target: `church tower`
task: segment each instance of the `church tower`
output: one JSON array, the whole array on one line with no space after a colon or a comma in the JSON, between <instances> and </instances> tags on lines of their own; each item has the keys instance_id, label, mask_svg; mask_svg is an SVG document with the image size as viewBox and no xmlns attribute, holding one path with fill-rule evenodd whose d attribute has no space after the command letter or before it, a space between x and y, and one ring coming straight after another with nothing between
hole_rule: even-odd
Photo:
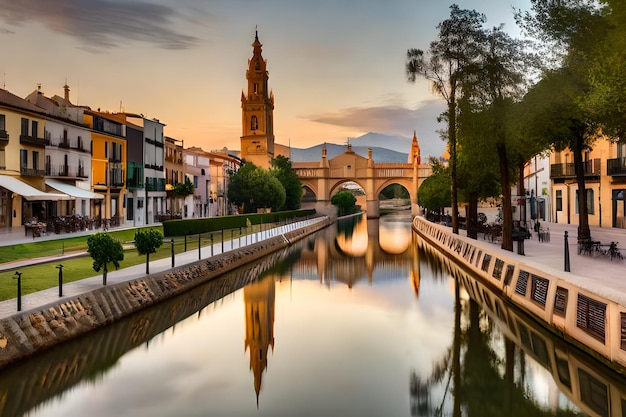
<instances>
[{"instance_id":1,"label":"church tower","mask_svg":"<svg viewBox=\"0 0 626 417\"><path fill-rule=\"evenodd\" d=\"M248 83L247 92L243 91L241 96L242 118L241 157L247 162L251 162L260 167L267 168L271 167L271 161L274 156L274 142L273 121L274 99L273 92L268 91L268 72L266 68L266 62L262 56L262 45L259 41L257 32L255 32L255 39L253 43L253 56L248 62L248 68L246 72L246 78Z\"/></svg>"}]
</instances>

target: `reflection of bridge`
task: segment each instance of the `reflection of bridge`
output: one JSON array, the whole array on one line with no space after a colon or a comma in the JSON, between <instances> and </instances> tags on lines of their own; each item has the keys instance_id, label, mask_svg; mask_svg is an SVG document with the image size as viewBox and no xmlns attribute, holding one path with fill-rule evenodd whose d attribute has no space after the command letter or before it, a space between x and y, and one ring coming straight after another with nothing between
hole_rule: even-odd
<instances>
[{"instance_id":1,"label":"reflection of bridge","mask_svg":"<svg viewBox=\"0 0 626 417\"><path fill-rule=\"evenodd\" d=\"M419 265L412 255L417 249L409 228L390 227L378 219L366 220L364 216L354 217L355 224L351 234L341 231L341 221L337 224L340 229L337 233L329 227L315 234L315 240L311 240L301 253L299 259L293 263L291 271L293 279L315 279L326 284L333 280L345 283L350 287L357 282L366 279L370 284L374 281L412 279L416 292L419 285Z\"/></svg>"},{"instance_id":2,"label":"reflection of bridge","mask_svg":"<svg viewBox=\"0 0 626 417\"><path fill-rule=\"evenodd\" d=\"M378 196L383 189L392 184L398 184L406 188L410 196L412 215L418 214L417 191L422 181L432 173L430 165L420 164L419 151L416 139L414 135L412 152L409 156L410 163L375 163L372 157L372 152L370 148L367 159L355 153L348 143L346 152L331 159L327 159L326 148L323 148L321 161L307 162L293 162L292 167L296 172L302 183L305 192L302 202L303 208L315 208L318 212L333 216L335 212L330 202L331 197L341 185L347 182L355 182L366 192L366 211L369 218L377 218L379 214L379 203Z\"/></svg>"}]
</instances>

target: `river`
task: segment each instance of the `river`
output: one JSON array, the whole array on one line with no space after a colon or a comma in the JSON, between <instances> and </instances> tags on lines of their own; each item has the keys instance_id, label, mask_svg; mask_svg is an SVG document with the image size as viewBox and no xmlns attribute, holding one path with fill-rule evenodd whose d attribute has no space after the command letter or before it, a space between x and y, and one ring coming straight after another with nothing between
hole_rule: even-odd
<instances>
[{"instance_id":1,"label":"river","mask_svg":"<svg viewBox=\"0 0 626 417\"><path fill-rule=\"evenodd\" d=\"M538 416L623 415L626 392L623 380L600 363L548 333L522 313L500 301L471 277L449 266L435 251L419 246L410 229L410 214L404 211L368 221L362 216L345 219L273 256L236 271L174 299L7 369L0 376L0 416L129 416L138 417L177 416Z\"/></svg>"}]
</instances>

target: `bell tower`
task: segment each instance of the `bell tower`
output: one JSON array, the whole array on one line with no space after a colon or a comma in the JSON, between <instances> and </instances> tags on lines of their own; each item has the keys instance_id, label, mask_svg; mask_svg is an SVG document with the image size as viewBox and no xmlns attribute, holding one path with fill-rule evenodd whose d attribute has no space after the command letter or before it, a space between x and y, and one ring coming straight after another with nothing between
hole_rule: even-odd
<instances>
[{"instance_id":1,"label":"bell tower","mask_svg":"<svg viewBox=\"0 0 626 417\"><path fill-rule=\"evenodd\" d=\"M253 56L248 62L248 68L246 72L247 85L247 93L242 90L241 98L242 116L241 158L263 168L269 168L274 154L273 113L274 107L274 93L268 90L268 72L266 68L267 63L262 56L262 45L259 41L257 32L255 30L255 39L253 43Z\"/></svg>"}]
</instances>

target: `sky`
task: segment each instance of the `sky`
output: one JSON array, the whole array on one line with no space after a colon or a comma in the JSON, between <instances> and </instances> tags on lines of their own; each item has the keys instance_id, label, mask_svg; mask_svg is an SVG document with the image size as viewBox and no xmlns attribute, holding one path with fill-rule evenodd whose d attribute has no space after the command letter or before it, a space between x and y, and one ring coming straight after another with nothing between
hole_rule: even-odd
<instances>
[{"instance_id":1,"label":"sky","mask_svg":"<svg viewBox=\"0 0 626 417\"><path fill-rule=\"evenodd\" d=\"M267 62L269 85L275 96L274 125L276 143L304 149L324 142L341 144L369 132L411 138L416 131L423 155L441 155L445 146L436 131L444 127L435 120L444 108L444 100L433 94L427 81L408 82L405 71L406 51L411 48L427 49L430 42L437 37L437 23L449 17L449 3L438 0L163 0L0 0L0 43L3 53L0 62L0 86L19 97L25 97L40 86L46 96L63 95L63 84L70 85L70 99L73 103L112 112L125 111L158 119L165 124L165 135L183 140L185 147L196 146L209 150L224 148L239 149L241 131L241 91L247 87L245 75L256 30ZM520 32L513 19L513 8L529 9L530 0L458 0L456 5L486 14L488 28L504 23L506 31L517 37Z\"/></svg>"}]
</instances>

